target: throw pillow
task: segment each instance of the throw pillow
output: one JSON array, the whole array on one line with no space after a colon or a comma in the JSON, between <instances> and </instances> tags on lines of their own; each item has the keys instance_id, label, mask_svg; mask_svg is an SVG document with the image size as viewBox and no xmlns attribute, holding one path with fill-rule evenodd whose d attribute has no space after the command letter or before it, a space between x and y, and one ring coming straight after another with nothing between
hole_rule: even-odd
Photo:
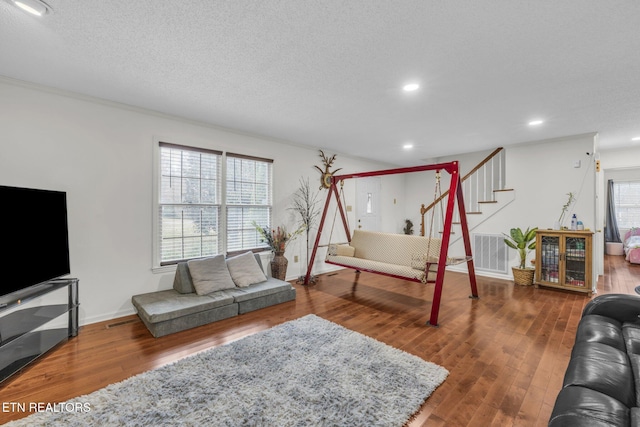
<instances>
[{"instance_id":1,"label":"throw pillow","mask_svg":"<svg viewBox=\"0 0 640 427\"><path fill-rule=\"evenodd\" d=\"M353 257L355 254L355 247L345 244L341 245L337 245L336 250L336 255L340 256Z\"/></svg>"},{"instance_id":2,"label":"throw pillow","mask_svg":"<svg viewBox=\"0 0 640 427\"><path fill-rule=\"evenodd\" d=\"M205 295L215 291L234 288L235 286L226 264L223 254L214 257L190 260L187 262L195 290L198 295Z\"/></svg>"},{"instance_id":3,"label":"throw pillow","mask_svg":"<svg viewBox=\"0 0 640 427\"><path fill-rule=\"evenodd\" d=\"M255 256L251 251L246 253L233 257L227 259L226 263L232 279L236 286L241 287L246 287L252 284L263 282L267 280L266 276L256 260Z\"/></svg>"},{"instance_id":4,"label":"throw pillow","mask_svg":"<svg viewBox=\"0 0 640 427\"><path fill-rule=\"evenodd\" d=\"M334 244L330 244L328 248L328 250L327 255L332 256L336 256L337 254L337 246L339 245Z\"/></svg>"}]
</instances>

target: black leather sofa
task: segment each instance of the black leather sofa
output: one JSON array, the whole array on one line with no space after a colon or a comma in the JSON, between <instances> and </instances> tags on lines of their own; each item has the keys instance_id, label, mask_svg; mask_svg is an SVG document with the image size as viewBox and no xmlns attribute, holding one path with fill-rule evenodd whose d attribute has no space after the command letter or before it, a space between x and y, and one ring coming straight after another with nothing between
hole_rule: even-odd
<instances>
[{"instance_id":1,"label":"black leather sofa","mask_svg":"<svg viewBox=\"0 0 640 427\"><path fill-rule=\"evenodd\" d=\"M634 295L610 294L596 297L588 303L583 311L576 335L576 339L569 364L564 377L563 387L557 397L548 426L582 427L595 426L640 426L640 319L640 296Z\"/></svg>"}]
</instances>

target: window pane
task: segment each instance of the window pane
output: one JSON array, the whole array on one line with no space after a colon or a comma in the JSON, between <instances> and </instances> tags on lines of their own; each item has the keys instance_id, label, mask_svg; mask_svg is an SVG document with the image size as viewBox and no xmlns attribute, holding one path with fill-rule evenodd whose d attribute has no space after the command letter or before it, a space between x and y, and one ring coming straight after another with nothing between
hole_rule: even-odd
<instances>
[{"instance_id":1,"label":"window pane","mask_svg":"<svg viewBox=\"0 0 640 427\"><path fill-rule=\"evenodd\" d=\"M204 179L200 181L201 189L201 203L210 204L215 204L217 199L217 182L214 180Z\"/></svg>"},{"instance_id":2,"label":"window pane","mask_svg":"<svg viewBox=\"0 0 640 427\"><path fill-rule=\"evenodd\" d=\"M245 159L241 159L241 167L242 177L243 181L247 182L251 182L255 181L256 176L255 175L255 161Z\"/></svg>"},{"instance_id":3,"label":"window pane","mask_svg":"<svg viewBox=\"0 0 640 427\"><path fill-rule=\"evenodd\" d=\"M219 193L220 179L219 175L221 158L220 154L171 146L160 146L160 192L159 221L160 257L161 263L222 253L219 235L220 198Z\"/></svg>"},{"instance_id":4,"label":"window pane","mask_svg":"<svg viewBox=\"0 0 640 427\"><path fill-rule=\"evenodd\" d=\"M622 181L620 182L614 182L614 195L616 219L619 228L628 228L637 227L640 222L640 181Z\"/></svg>"},{"instance_id":5,"label":"window pane","mask_svg":"<svg viewBox=\"0 0 640 427\"><path fill-rule=\"evenodd\" d=\"M241 204L248 205L255 204L255 186L253 182L243 182L241 188L242 186L242 190Z\"/></svg>"},{"instance_id":6,"label":"window pane","mask_svg":"<svg viewBox=\"0 0 640 427\"><path fill-rule=\"evenodd\" d=\"M179 203L181 199L181 179L177 178L173 178L169 176L161 176L161 186L160 203Z\"/></svg>"},{"instance_id":7,"label":"window pane","mask_svg":"<svg viewBox=\"0 0 640 427\"><path fill-rule=\"evenodd\" d=\"M206 179L217 180L220 172L218 162L218 158L213 158L206 156L202 158L201 169L201 178Z\"/></svg>"},{"instance_id":8,"label":"window pane","mask_svg":"<svg viewBox=\"0 0 640 427\"><path fill-rule=\"evenodd\" d=\"M171 150L170 161L171 162L170 167L170 172L172 176L182 176L182 152L175 150Z\"/></svg>"},{"instance_id":9,"label":"window pane","mask_svg":"<svg viewBox=\"0 0 640 427\"><path fill-rule=\"evenodd\" d=\"M254 221L266 227L271 225L272 182L272 164L270 160L247 158L231 155L227 156L226 177L221 176L222 153L170 144L160 143L160 151L158 209L160 260L164 263L234 251L266 247L253 225ZM222 220L221 215L226 215L227 229L221 231L219 227ZM224 189L226 205L223 211L222 199ZM227 248L222 246L226 240ZM227 232L223 237L220 232Z\"/></svg>"},{"instance_id":10,"label":"window pane","mask_svg":"<svg viewBox=\"0 0 640 427\"><path fill-rule=\"evenodd\" d=\"M271 207L227 207L227 251L233 251L263 247L267 247L266 243L261 241L261 237L253 224L254 222L262 226L269 227L271 223Z\"/></svg>"},{"instance_id":11,"label":"window pane","mask_svg":"<svg viewBox=\"0 0 640 427\"><path fill-rule=\"evenodd\" d=\"M265 205L270 204L270 187L266 184L256 184L254 188L255 188L255 201L257 204L261 204Z\"/></svg>"},{"instance_id":12,"label":"window pane","mask_svg":"<svg viewBox=\"0 0 640 427\"><path fill-rule=\"evenodd\" d=\"M179 205L171 206L163 205L161 209L161 258L163 262L173 260L177 260L212 255L220 253L219 224L219 206L187 206Z\"/></svg>"},{"instance_id":13,"label":"window pane","mask_svg":"<svg viewBox=\"0 0 640 427\"><path fill-rule=\"evenodd\" d=\"M230 204L240 204L241 191L240 190L240 189L236 187L240 185L234 181L227 181L227 203Z\"/></svg>"},{"instance_id":14,"label":"window pane","mask_svg":"<svg viewBox=\"0 0 640 427\"><path fill-rule=\"evenodd\" d=\"M200 199L200 183L199 179L193 178L182 178L182 197L181 202L187 204L195 203L199 203Z\"/></svg>"},{"instance_id":15,"label":"window pane","mask_svg":"<svg viewBox=\"0 0 640 427\"><path fill-rule=\"evenodd\" d=\"M164 262L173 260L182 259L182 239L166 239L162 241L162 257L161 261Z\"/></svg>"},{"instance_id":16,"label":"window pane","mask_svg":"<svg viewBox=\"0 0 640 427\"><path fill-rule=\"evenodd\" d=\"M269 181L269 168L270 164L266 163L257 163L256 166L256 182L263 183L268 183Z\"/></svg>"},{"instance_id":17,"label":"window pane","mask_svg":"<svg viewBox=\"0 0 640 427\"><path fill-rule=\"evenodd\" d=\"M267 161L239 158L229 156L227 160L227 251L233 251L266 246L257 232L253 224L254 222L267 227L271 227L271 167L272 163Z\"/></svg>"},{"instance_id":18,"label":"window pane","mask_svg":"<svg viewBox=\"0 0 640 427\"><path fill-rule=\"evenodd\" d=\"M200 178L200 160L203 153L195 152L183 151L182 162L182 176L187 177Z\"/></svg>"},{"instance_id":19,"label":"window pane","mask_svg":"<svg viewBox=\"0 0 640 427\"><path fill-rule=\"evenodd\" d=\"M185 215L181 206L173 206L167 205L162 207L163 211L162 222L164 227L166 224L166 229L163 228L164 234L163 232L164 237L173 238L182 237L185 224Z\"/></svg>"}]
</instances>

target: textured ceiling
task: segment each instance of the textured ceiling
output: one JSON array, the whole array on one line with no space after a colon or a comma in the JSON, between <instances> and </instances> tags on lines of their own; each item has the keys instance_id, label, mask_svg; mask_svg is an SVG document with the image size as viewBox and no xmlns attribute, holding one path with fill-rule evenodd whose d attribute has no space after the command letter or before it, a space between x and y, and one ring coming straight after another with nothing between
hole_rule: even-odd
<instances>
[{"instance_id":1,"label":"textured ceiling","mask_svg":"<svg viewBox=\"0 0 640 427\"><path fill-rule=\"evenodd\" d=\"M634 146L630 138L640 136L640 2L628 0L446 0L393 1L371 0L263 0L186 0L178 1L142 0L47 0L55 12L38 19L10 5L10 0L0 1L0 75L127 104L268 137L402 165L418 164L424 159L561 136L598 132L601 149ZM407 81L421 82L421 90L407 95L400 89ZM526 123L535 118L545 119L545 124L531 129ZM400 147L409 140L416 146L410 153Z\"/></svg>"}]
</instances>

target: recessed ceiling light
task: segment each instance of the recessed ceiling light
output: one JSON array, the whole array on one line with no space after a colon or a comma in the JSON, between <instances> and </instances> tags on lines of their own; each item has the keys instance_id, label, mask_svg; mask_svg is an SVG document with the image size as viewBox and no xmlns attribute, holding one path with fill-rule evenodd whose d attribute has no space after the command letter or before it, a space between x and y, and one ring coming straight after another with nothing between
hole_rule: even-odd
<instances>
[{"instance_id":1,"label":"recessed ceiling light","mask_svg":"<svg viewBox=\"0 0 640 427\"><path fill-rule=\"evenodd\" d=\"M630 140L635 141L640 141L640 136L636 137L634 137Z\"/></svg>"},{"instance_id":2,"label":"recessed ceiling light","mask_svg":"<svg viewBox=\"0 0 640 427\"><path fill-rule=\"evenodd\" d=\"M411 83L403 86L403 90L406 92L410 92L415 91L420 88L420 85L416 83Z\"/></svg>"},{"instance_id":3,"label":"recessed ceiling light","mask_svg":"<svg viewBox=\"0 0 640 427\"><path fill-rule=\"evenodd\" d=\"M41 16L51 12L52 11L51 7L47 4L40 0L12 0L15 5L31 14L38 16Z\"/></svg>"},{"instance_id":4,"label":"recessed ceiling light","mask_svg":"<svg viewBox=\"0 0 640 427\"><path fill-rule=\"evenodd\" d=\"M529 126L536 126L541 124L545 122L542 120L533 120L528 123Z\"/></svg>"},{"instance_id":5,"label":"recessed ceiling light","mask_svg":"<svg viewBox=\"0 0 640 427\"><path fill-rule=\"evenodd\" d=\"M409 150L413 148L415 146L411 143L408 143L404 144L402 148L405 150Z\"/></svg>"}]
</instances>

